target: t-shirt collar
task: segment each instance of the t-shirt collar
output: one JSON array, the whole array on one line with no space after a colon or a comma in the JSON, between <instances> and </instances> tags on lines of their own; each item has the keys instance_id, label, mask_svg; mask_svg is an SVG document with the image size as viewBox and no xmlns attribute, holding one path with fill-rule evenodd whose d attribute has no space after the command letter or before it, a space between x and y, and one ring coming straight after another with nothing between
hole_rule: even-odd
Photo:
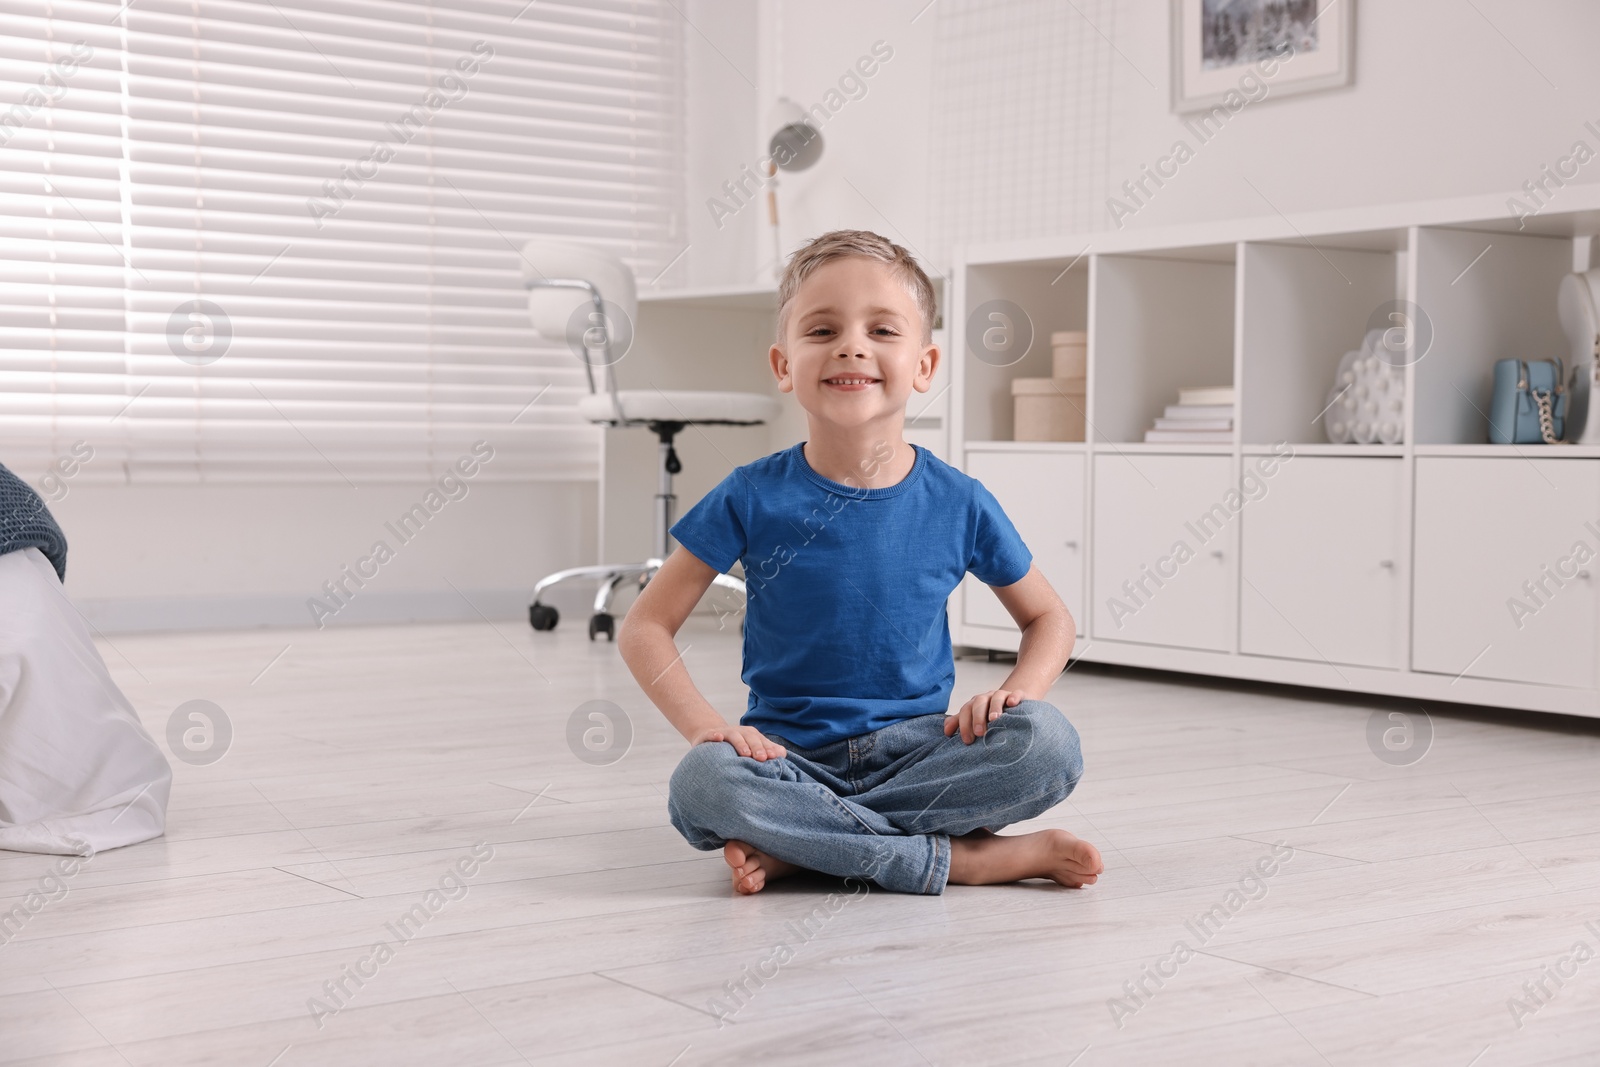
<instances>
[{"instance_id":1,"label":"t-shirt collar","mask_svg":"<svg viewBox=\"0 0 1600 1067\"><path fill-rule=\"evenodd\" d=\"M921 446L909 442L914 451L913 467L901 481L891 486L865 488L838 482L825 477L811 468L803 452L804 441L792 445L791 452L794 462L807 478L828 491L842 497L854 499L881 499L894 496L910 488L919 477L926 464L926 450Z\"/></svg>"}]
</instances>

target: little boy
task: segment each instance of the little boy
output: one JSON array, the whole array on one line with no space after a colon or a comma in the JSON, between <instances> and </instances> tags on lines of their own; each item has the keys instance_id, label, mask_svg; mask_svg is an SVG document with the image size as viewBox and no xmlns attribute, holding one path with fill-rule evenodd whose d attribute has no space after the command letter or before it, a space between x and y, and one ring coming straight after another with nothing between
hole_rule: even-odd
<instances>
[{"instance_id":1,"label":"little boy","mask_svg":"<svg viewBox=\"0 0 1600 1067\"><path fill-rule=\"evenodd\" d=\"M670 821L697 850L723 849L737 893L756 893L769 881L800 869L871 880L891 891L939 895L947 884L992 884L1042 876L1073 888L1094 883L1104 867L1096 847L1059 828L1003 837L992 831L1050 810L1073 790L1083 771L1077 732L1043 696L1067 664L1076 626L996 500L980 483L902 438L908 396L929 391L941 353L930 341L935 301L929 279L905 249L870 231L839 230L820 236L791 256L779 289L778 339L768 356L781 391L794 393L808 417L809 439L734 470L670 528L679 545L633 603L618 633L618 650L648 696L692 745L670 778ZM748 709L737 725L728 724L696 688L674 643L675 634L716 576L742 560L747 588L742 678L750 690ZM1002 685L948 711L954 674L946 600L969 570L991 587L1023 631L1017 663Z\"/></svg>"}]
</instances>

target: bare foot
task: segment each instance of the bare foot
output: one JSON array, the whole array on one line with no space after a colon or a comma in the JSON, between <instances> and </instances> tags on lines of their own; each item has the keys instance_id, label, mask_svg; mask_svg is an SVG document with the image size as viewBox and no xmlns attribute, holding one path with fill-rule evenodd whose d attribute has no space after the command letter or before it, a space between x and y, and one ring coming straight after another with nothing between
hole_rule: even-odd
<instances>
[{"instance_id":1,"label":"bare foot","mask_svg":"<svg viewBox=\"0 0 1600 1067\"><path fill-rule=\"evenodd\" d=\"M798 866L761 852L743 841L729 840L724 845L724 858L732 872L733 887L738 893L747 895L759 892L769 880L776 879L803 869Z\"/></svg>"},{"instance_id":2,"label":"bare foot","mask_svg":"<svg viewBox=\"0 0 1600 1067\"><path fill-rule=\"evenodd\" d=\"M1103 868L1102 856L1093 845L1062 829L1048 829L1032 833L1012 836L969 834L951 839L951 855L948 881L952 884L969 885L999 884L1040 877L1049 878L1062 885L1076 888L1095 883Z\"/></svg>"}]
</instances>

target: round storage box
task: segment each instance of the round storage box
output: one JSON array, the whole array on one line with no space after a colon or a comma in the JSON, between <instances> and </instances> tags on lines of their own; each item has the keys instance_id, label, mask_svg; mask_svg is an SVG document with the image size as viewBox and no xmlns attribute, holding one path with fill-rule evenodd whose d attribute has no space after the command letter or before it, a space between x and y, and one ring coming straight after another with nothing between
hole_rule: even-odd
<instances>
[{"instance_id":1,"label":"round storage box","mask_svg":"<svg viewBox=\"0 0 1600 1067\"><path fill-rule=\"evenodd\" d=\"M1020 378L1012 380L1012 393L1014 401L1014 441L1083 441L1085 437L1085 379L1081 376L1054 378Z\"/></svg>"},{"instance_id":2,"label":"round storage box","mask_svg":"<svg viewBox=\"0 0 1600 1067\"><path fill-rule=\"evenodd\" d=\"M1087 351L1087 335L1085 331L1061 331L1050 334L1053 353L1052 375L1057 378L1082 378L1086 373Z\"/></svg>"}]
</instances>

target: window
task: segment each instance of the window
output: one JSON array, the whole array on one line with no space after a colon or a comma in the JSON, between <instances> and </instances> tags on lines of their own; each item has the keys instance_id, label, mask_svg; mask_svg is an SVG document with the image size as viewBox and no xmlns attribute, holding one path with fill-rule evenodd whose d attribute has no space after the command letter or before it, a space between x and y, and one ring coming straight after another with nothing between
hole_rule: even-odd
<instances>
[{"instance_id":1,"label":"window","mask_svg":"<svg viewBox=\"0 0 1600 1067\"><path fill-rule=\"evenodd\" d=\"M95 453L85 472L127 481L416 481L441 472L482 438L497 450L486 478L597 479L599 431L576 416L574 403L588 388L578 356L534 337L526 317L519 248L535 234L589 242L617 253L646 281L671 268L683 250L681 25L666 1L401 3L394 0L137 0L133 4L23 0L0 8L0 272L0 460L30 480L81 440Z\"/></svg>"}]
</instances>

